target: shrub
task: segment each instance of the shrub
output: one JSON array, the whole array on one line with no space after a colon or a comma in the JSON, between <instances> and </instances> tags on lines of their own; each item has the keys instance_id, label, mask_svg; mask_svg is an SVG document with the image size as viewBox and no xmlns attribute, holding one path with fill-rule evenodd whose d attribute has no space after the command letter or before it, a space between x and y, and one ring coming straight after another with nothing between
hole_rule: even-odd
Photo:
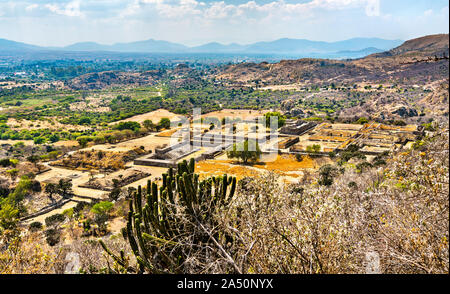
<instances>
[{"instance_id":1,"label":"shrub","mask_svg":"<svg viewBox=\"0 0 450 294\"><path fill-rule=\"evenodd\" d=\"M37 222L32 222L29 226L29 230L34 232L42 229L43 227L42 223L35 221Z\"/></svg>"},{"instance_id":2,"label":"shrub","mask_svg":"<svg viewBox=\"0 0 450 294\"><path fill-rule=\"evenodd\" d=\"M65 220L65 216L62 214L56 214L51 216L50 216L45 219L45 222L46 226L50 226L55 225L64 221Z\"/></svg>"},{"instance_id":3,"label":"shrub","mask_svg":"<svg viewBox=\"0 0 450 294\"><path fill-rule=\"evenodd\" d=\"M55 229L52 228L45 231L46 240L47 242L50 246L54 246L59 243L61 235L61 233L59 230Z\"/></svg>"}]
</instances>

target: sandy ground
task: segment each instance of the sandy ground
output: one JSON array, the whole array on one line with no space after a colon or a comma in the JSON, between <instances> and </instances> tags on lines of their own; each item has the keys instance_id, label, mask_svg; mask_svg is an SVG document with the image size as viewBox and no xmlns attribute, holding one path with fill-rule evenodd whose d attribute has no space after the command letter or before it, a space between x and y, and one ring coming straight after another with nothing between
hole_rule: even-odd
<instances>
[{"instance_id":1,"label":"sandy ground","mask_svg":"<svg viewBox=\"0 0 450 294\"><path fill-rule=\"evenodd\" d=\"M117 124L120 122L133 121L141 123L146 120L150 120L155 124L156 124L163 118L168 118L172 121L178 121L182 116L176 114L164 109L159 109L154 111L138 115L133 116L129 118L111 123L109 124L112 125Z\"/></svg>"},{"instance_id":2,"label":"sandy ground","mask_svg":"<svg viewBox=\"0 0 450 294\"><path fill-rule=\"evenodd\" d=\"M235 118L250 119L254 119L255 117L262 116L266 113L270 111L268 110L253 110L231 109L223 109L223 110L212 112L206 114L202 114L201 117L215 117L219 119L221 119L225 117Z\"/></svg>"},{"instance_id":3,"label":"sandy ground","mask_svg":"<svg viewBox=\"0 0 450 294\"><path fill-rule=\"evenodd\" d=\"M75 147L79 146L79 143L75 140L67 140L63 141L59 141L53 144L56 147Z\"/></svg>"},{"instance_id":4,"label":"sandy ground","mask_svg":"<svg viewBox=\"0 0 450 294\"><path fill-rule=\"evenodd\" d=\"M7 125L16 130L21 130L25 129L29 130L44 129L58 130L56 129L69 130L74 130L81 131L89 129L89 127L76 125L72 125L62 124L58 122L56 118L52 118L52 122L46 121L48 120L40 121L39 120L33 121L25 120L25 119L18 121L13 118L8 118Z\"/></svg>"},{"instance_id":5,"label":"sandy ground","mask_svg":"<svg viewBox=\"0 0 450 294\"><path fill-rule=\"evenodd\" d=\"M145 150L152 150L153 153L156 147L161 146L166 144L169 145L171 141L170 137L163 137L155 136L158 134L150 134L150 135L143 137L130 140L122 142L115 144L102 144L91 146L81 150L100 150L107 151L124 152L129 151L136 148L140 148L140 146L144 146Z\"/></svg>"},{"instance_id":6,"label":"sandy ground","mask_svg":"<svg viewBox=\"0 0 450 294\"><path fill-rule=\"evenodd\" d=\"M0 140L0 145L4 144L8 144L13 145L19 142L23 142L26 146L30 146L34 145L34 141L32 140Z\"/></svg>"}]
</instances>

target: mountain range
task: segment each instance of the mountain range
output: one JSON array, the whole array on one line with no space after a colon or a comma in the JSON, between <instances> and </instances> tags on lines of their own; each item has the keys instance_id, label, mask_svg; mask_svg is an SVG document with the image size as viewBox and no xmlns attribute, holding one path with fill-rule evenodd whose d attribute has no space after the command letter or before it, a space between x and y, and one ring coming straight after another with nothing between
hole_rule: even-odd
<instances>
[{"instance_id":1,"label":"mountain range","mask_svg":"<svg viewBox=\"0 0 450 294\"><path fill-rule=\"evenodd\" d=\"M371 54L389 50L402 44L403 40L388 40L377 38L356 38L335 42L314 41L303 39L297 39L284 38L273 41L267 42L260 42L244 45L233 43L227 45L215 42L209 43L199 46L189 47L181 44L165 41L152 39L141 41L126 43L117 43L110 45L106 45L93 42L82 42L63 47L42 47L4 39L0 39L0 51L9 52L25 52L46 51L69 52L110 52L133 53L207 53L230 54L255 54L288 55L305 57L340 58L354 58L361 57Z\"/></svg>"}]
</instances>

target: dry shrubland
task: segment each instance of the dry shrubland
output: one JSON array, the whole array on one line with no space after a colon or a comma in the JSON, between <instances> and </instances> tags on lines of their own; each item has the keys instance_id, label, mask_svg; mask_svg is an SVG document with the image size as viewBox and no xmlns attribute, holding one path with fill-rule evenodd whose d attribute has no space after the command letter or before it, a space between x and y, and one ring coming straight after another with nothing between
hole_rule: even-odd
<instances>
[{"instance_id":1,"label":"dry shrubland","mask_svg":"<svg viewBox=\"0 0 450 294\"><path fill-rule=\"evenodd\" d=\"M385 273L448 273L449 269L449 213L448 132L430 139L420 148L395 155L385 166L360 173L350 170L337 177L331 187L323 187L316 184L287 186L281 185L274 173L251 181L239 189L231 211L221 216L225 224L236 222L235 228L243 239L245 245L236 256L246 256L242 266L244 272L257 273L363 273L374 267L376 272ZM377 257L368 265L371 256Z\"/></svg>"}]
</instances>

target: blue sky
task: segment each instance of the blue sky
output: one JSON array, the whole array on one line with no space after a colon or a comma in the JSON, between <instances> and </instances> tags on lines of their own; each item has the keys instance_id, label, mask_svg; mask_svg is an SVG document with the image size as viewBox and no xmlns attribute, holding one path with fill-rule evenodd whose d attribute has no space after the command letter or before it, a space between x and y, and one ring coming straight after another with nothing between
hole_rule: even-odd
<instances>
[{"instance_id":1,"label":"blue sky","mask_svg":"<svg viewBox=\"0 0 450 294\"><path fill-rule=\"evenodd\" d=\"M93 41L107 44L142 40L151 38L176 42L188 45L197 45L214 41L225 43L235 42L244 44L281 38L303 38L312 40L335 41L356 37L377 37L389 39L409 39L429 34L448 33L449 19L449 0L254 0L72 0L0 0L0 37L39 45L56 46L68 45L76 42Z\"/></svg>"}]
</instances>

